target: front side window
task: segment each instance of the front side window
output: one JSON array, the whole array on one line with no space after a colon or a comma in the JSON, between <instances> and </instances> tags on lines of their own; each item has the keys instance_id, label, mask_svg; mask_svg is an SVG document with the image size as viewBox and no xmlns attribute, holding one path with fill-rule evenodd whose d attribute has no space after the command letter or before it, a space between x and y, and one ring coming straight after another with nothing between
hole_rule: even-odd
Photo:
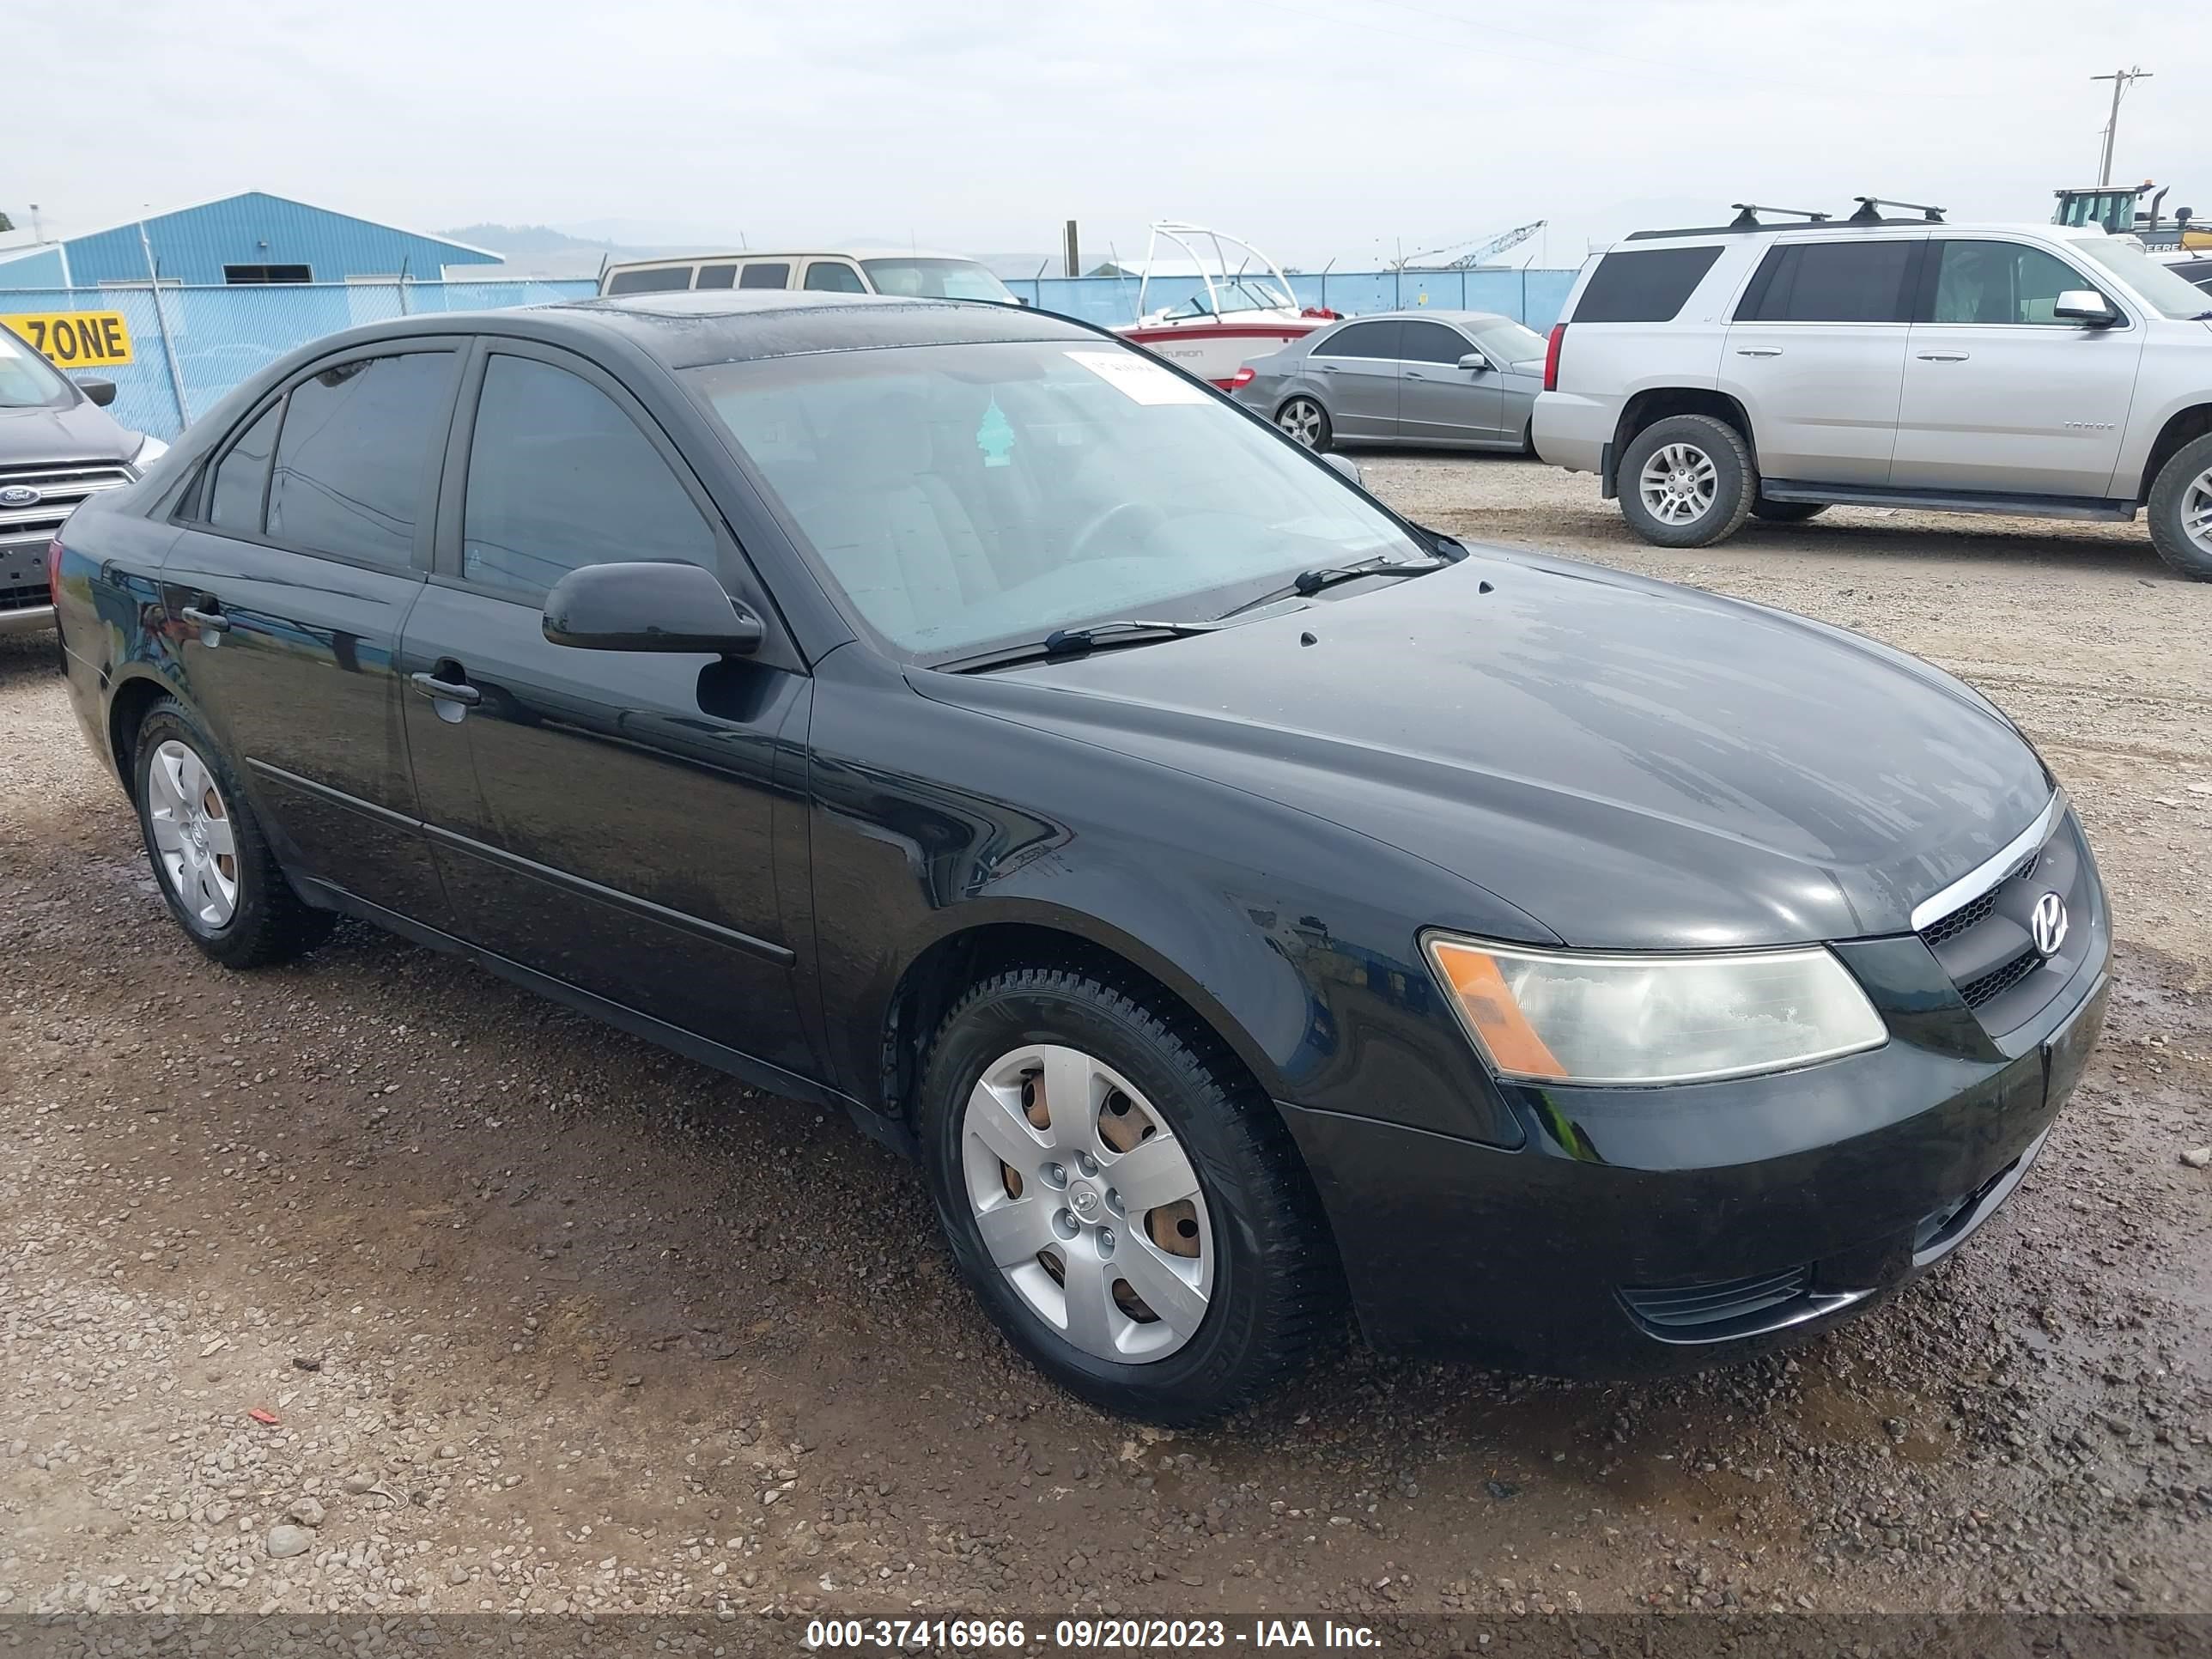
<instances>
[{"instance_id":1,"label":"front side window","mask_svg":"<svg viewBox=\"0 0 2212 1659\"><path fill-rule=\"evenodd\" d=\"M283 407L282 401L270 406L237 438L215 469L210 483L206 517L211 526L254 537L261 534L264 502L275 439Z\"/></svg>"},{"instance_id":2,"label":"front side window","mask_svg":"<svg viewBox=\"0 0 2212 1659\"><path fill-rule=\"evenodd\" d=\"M1736 313L1738 322L1904 323L1911 319L1905 286L1916 240L1895 239L1808 242L1778 246L1770 250Z\"/></svg>"},{"instance_id":3,"label":"front side window","mask_svg":"<svg viewBox=\"0 0 2212 1659\"><path fill-rule=\"evenodd\" d=\"M1442 325L1423 321L1406 321L1400 350L1401 361L1454 366L1475 349L1472 343L1455 331Z\"/></svg>"},{"instance_id":4,"label":"front side window","mask_svg":"<svg viewBox=\"0 0 2212 1659\"><path fill-rule=\"evenodd\" d=\"M856 269L842 260L811 262L807 268L804 285L806 289L816 291L864 293L866 288Z\"/></svg>"},{"instance_id":5,"label":"front side window","mask_svg":"<svg viewBox=\"0 0 2212 1659\"><path fill-rule=\"evenodd\" d=\"M738 287L744 289L780 289L787 287L791 268L787 263L755 263L745 265L739 276Z\"/></svg>"},{"instance_id":6,"label":"front side window","mask_svg":"<svg viewBox=\"0 0 2212 1659\"><path fill-rule=\"evenodd\" d=\"M277 441L267 511L267 536L285 547L395 567L408 566L432 488L431 460L445 440L447 401L455 360L452 352L437 351L358 359L320 372L292 387Z\"/></svg>"},{"instance_id":7,"label":"front side window","mask_svg":"<svg viewBox=\"0 0 2212 1659\"><path fill-rule=\"evenodd\" d=\"M2078 325L2055 316L2056 301L2061 294L2090 286L2087 279L2070 265L2039 248L2024 244L1983 240L1948 240L1938 245L1939 263L1930 322L1941 324Z\"/></svg>"},{"instance_id":8,"label":"front side window","mask_svg":"<svg viewBox=\"0 0 2212 1659\"><path fill-rule=\"evenodd\" d=\"M1116 617L1210 617L1305 570L1378 556L1418 559L1425 552L1403 526L1301 452L1139 349L1096 340L1065 338L1039 342L933 345L814 354L690 369L679 376L734 438L858 617L896 650L927 659L959 658L995 643L1036 641L1054 629Z\"/></svg>"},{"instance_id":9,"label":"front side window","mask_svg":"<svg viewBox=\"0 0 2212 1659\"><path fill-rule=\"evenodd\" d=\"M1394 322L1356 323L1338 330L1313 349L1312 356L1324 357L1377 359L1394 362L1400 356L1400 324Z\"/></svg>"},{"instance_id":10,"label":"front side window","mask_svg":"<svg viewBox=\"0 0 2212 1659\"><path fill-rule=\"evenodd\" d=\"M1015 296L991 270L973 260L939 258L908 257L865 259L861 264L877 293L905 297L980 300L1013 304Z\"/></svg>"},{"instance_id":11,"label":"front side window","mask_svg":"<svg viewBox=\"0 0 2212 1659\"><path fill-rule=\"evenodd\" d=\"M714 534L664 458L626 412L604 392L576 374L532 359L495 354L488 362L471 444L463 517L462 574L468 580L539 596L570 570L590 564L636 561L677 561L717 568Z\"/></svg>"}]
</instances>

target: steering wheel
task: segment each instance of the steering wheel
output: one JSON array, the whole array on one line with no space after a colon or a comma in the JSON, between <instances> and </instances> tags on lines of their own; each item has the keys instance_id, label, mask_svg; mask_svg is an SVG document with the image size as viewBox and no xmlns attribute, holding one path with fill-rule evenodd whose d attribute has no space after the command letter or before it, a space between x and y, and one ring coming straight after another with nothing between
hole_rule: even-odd
<instances>
[{"instance_id":1,"label":"steering wheel","mask_svg":"<svg viewBox=\"0 0 2212 1659\"><path fill-rule=\"evenodd\" d=\"M1167 514L1158 504L1146 501L1124 501L1102 512L1074 538L1069 547L1068 562L1078 562L1092 556L1093 546L1112 530L1126 524L1131 527L1124 532L1133 536L1139 520L1143 530L1153 529L1167 521Z\"/></svg>"}]
</instances>

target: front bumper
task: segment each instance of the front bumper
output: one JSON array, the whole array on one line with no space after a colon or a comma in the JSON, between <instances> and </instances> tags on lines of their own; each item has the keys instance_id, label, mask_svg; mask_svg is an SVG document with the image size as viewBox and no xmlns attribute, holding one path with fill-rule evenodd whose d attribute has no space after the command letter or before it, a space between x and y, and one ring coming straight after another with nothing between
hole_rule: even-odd
<instances>
[{"instance_id":1,"label":"front bumper","mask_svg":"<svg viewBox=\"0 0 2212 1659\"><path fill-rule=\"evenodd\" d=\"M1698 1369L1808 1334L1863 1309L1941 1259L1988 1220L2018 1187L2080 1075L2106 1015L2109 939L2100 905L2095 947L2063 990L2032 1022L1997 1040L1936 1018L1911 981L1927 950L1914 938L1838 947L1885 1008L1893 1037L1883 1048L1777 1076L1655 1090L1549 1088L1507 1091L1528 1139L1510 1150L1341 1113L1280 1108L1321 1189L1367 1339L1379 1349L1478 1360L1520 1370L1597 1379Z\"/></svg>"}]
</instances>

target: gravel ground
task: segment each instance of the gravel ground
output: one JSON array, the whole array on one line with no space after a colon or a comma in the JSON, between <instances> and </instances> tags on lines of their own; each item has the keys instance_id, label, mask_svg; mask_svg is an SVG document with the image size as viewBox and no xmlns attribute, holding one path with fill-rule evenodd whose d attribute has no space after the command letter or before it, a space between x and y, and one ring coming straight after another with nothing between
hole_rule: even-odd
<instances>
[{"instance_id":1,"label":"gravel ground","mask_svg":"<svg viewBox=\"0 0 2212 1659\"><path fill-rule=\"evenodd\" d=\"M50 640L0 642L0 1611L671 1611L1472 1613L1723 1607L1787 1610L2212 1609L2212 1175L2179 1156L2212 1141L2212 969L2205 868L2212 816L2212 589L2169 579L2137 527L2058 526L1848 512L1682 555L1632 543L1589 483L1521 462L1375 459L1370 482L1420 517L1467 534L1561 550L1796 608L1880 635L1967 676L2017 714L2077 799L2115 894L2121 947L2109 1036L2039 1169L1998 1224L1902 1297L1793 1354L1662 1386L1571 1387L1345 1352L1275 1404L1203 1435L1133 1431L1060 1397L1011 1356L952 1278L916 1180L844 1122L760 1095L396 940L353 926L302 964L241 978L205 963L161 911L122 796L87 755L52 669Z\"/></svg>"}]
</instances>

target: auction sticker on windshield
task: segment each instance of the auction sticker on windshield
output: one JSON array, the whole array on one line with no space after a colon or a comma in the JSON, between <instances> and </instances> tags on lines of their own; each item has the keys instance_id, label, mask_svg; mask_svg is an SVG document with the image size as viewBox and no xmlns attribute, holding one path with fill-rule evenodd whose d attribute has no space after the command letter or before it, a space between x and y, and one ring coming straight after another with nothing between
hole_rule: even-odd
<instances>
[{"instance_id":1,"label":"auction sticker on windshield","mask_svg":"<svg viewBox=\"0 0 2212 1659\"><path fill-rule=\"evenodd\" d=\"M1160 365L1126 351L1068 350L1066 356L1138 403L1146 404L1200 404L1207 400L1204 390L1180 378Z\"/></svg>"},{"instance_id":2,"label":"auction sticker on windshield","mask_svg":"<svg viewBox=\"0 0 2212 1659\"><path fill-rule=\"evenodd\" d=\"M71 312L57 313L0 314L0 321L58 367L70 368L126 365L133 362L132 343L126 321L120 313L112 312Z\"/></svg>"}]
</instances>

